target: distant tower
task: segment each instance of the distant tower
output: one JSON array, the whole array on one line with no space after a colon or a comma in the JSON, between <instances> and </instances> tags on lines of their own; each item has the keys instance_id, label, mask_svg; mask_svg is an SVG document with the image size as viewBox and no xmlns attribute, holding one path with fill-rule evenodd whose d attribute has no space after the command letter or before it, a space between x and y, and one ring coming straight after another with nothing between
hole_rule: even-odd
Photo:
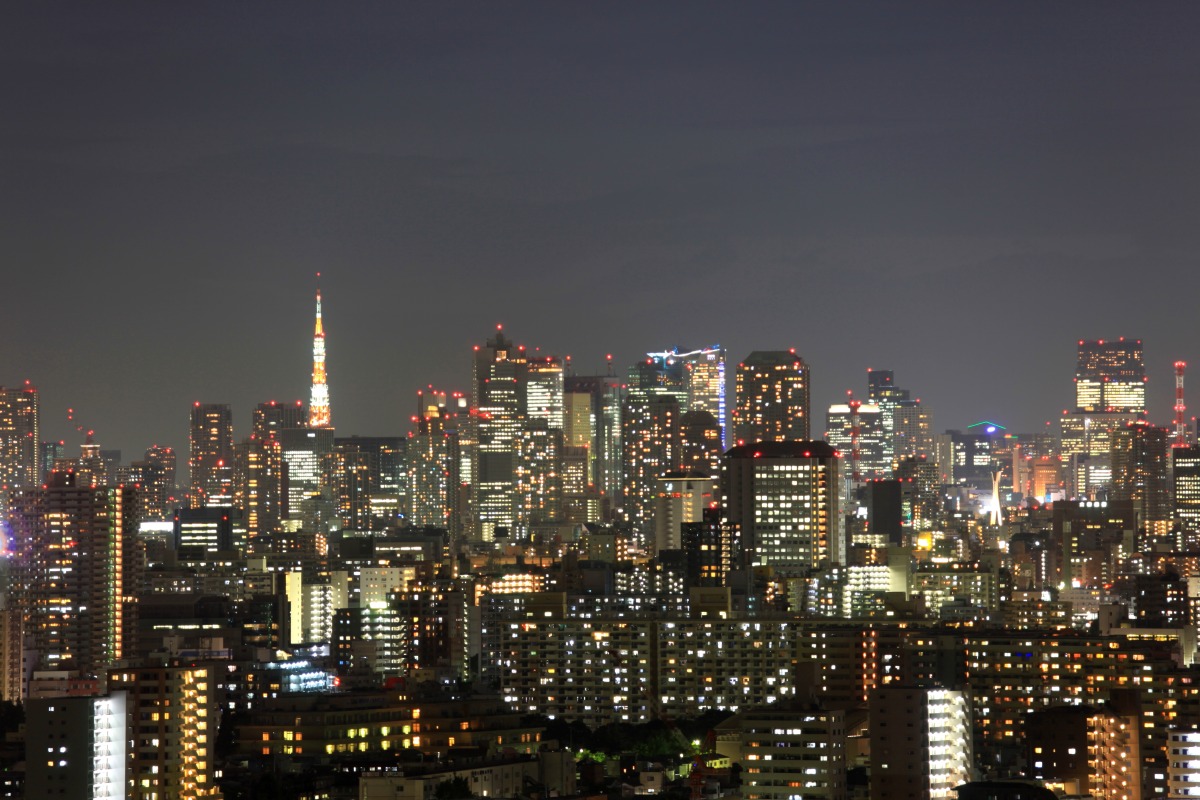
<instances>
[{"instance_id":1,"label":"distant tower","mask_svg":"<svg viewBox=\"0 0 1200 800\"><path fill-rule=\"evenodd\" d=\"M788 441L807 440L810 434L809 419L809 396L810 374L809 367L793 350L785 351L754 351L737 366L735 383L736 405L733 413L734 431L737 444L748 444L760 441Z\"/></svg>"},{"instance_id":2,"label":"distant tower","mask_svg":"<svg viewBox=\"0 0 1200 800\"><path fill-rule=\"evenodd\" d=\"M41 479L41 469L39 463L40 423L38 390L27 381L22 386L10 389L0 386L0 487L28 487L38 485Z\"/></svg>"},{"instance_id":3,"label":"distant tower","mask_svg":"<svg viewBox=\"0 0 1200 800\"><path fill-rule=\"evenodd\" d=\"M1144 414L1146 410L1145 397L1146 379L1141 340L1130 340L1122 337L1116 340L1080 340L1075 378L1076 390L1076 411Z\"/></svg>"},{"instance_id":4,"label":"distant tower","mask_svg":"<svg viewBox=\"0 0 1200 800\"><path fill-rule=\"evenodd\" d=\"M514 517L515 460L514 445L521 423L521 416L526 407L525 397L528 363L524 347L514 346L498 326L495 335L487 340L486 347L475 346L470 418L472 424L474 444L472 463L472 512L474 516L474 538L490 542L497 533L507 536L513 525Z\"/></svg>"},{"instance_id":5,"label":"distant tower","mask_svg":"<svg viewBox=\"0 0 1200 800\"><path fill-rule=\"evenodd\" d=\"M311 395L309 413L309 428L324 428L331 427L330 403L325 362L326 354L322 315L321 293L319 287L316 294L316 308L313 347L313 362Z\"/></svg>"},{"instance_id":6,"label":"distant tower","mask_svg":"<svg viewBox=\"0 0 1200 800\"><path fill-rule=\"evenodd\" d=\"M1188 431L1185 419L1186 406L1184 396L1184 381L1186 362L1178 361L1174 363L1175 371L1175 425L1173 447L1188 447Z\"/></svg>"},{"instance_id":7,"label":"distant tower","mask_svg":"<svg viewBox=\"0 0 1200 800\"><path fill-rule=\"evenodd\" d=\"M232 414L230 406L226 404L205 404L195 402L191 412L189 443L189 461L191 480L189 506L193 508L228 504L232 488L234 456Z\"/></svg>"}]
</instances>

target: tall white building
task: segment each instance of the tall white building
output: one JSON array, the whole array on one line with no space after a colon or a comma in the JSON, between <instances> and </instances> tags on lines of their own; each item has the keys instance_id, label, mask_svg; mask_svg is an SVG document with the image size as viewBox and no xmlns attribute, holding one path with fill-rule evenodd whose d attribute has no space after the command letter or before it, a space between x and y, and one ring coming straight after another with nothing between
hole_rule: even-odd
<instances>
[{"instance_id":1,"label":"tall white building","mask_svg":"<svg viewBox=\"0 0 1200 800\"><path fill-rule=\"evenodd\" d=\"M971 780L972 750L972 729L969 704L965 693L958 690L887 685L878 687L871 692L869 702L869 723L871 735L871 800L933 800L956 798L954 788Z\"/></svg>"}]
</instances>

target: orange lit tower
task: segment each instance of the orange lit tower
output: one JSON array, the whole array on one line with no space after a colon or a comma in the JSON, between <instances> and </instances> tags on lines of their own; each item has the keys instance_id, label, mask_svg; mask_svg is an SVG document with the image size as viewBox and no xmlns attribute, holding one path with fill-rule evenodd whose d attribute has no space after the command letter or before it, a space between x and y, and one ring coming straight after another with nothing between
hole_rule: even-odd
<instances>
[{"instance_id":1,"label":"orange lit tower","mask_svg":"<svg viewBox=\"0 0 1200 800\"><path fill-rule=\"evenodd\" d=\"M313 348L313 362L311 395L309 411L309 428L331 428L331 419L329 393L325 363L326 354L325 345L325 334L323 329L321 293L319 287L316 294L316 309Z\"/></svg>"}]
</instances>

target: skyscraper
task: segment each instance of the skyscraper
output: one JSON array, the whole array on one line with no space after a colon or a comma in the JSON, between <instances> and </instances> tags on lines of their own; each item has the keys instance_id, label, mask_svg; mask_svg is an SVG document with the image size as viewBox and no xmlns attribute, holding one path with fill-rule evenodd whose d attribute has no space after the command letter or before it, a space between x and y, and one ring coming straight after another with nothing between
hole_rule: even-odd
<instances>
[{"instance_id":1,"label":"skyscraper","mask_svg":"<svg viewBox=\"0 0 1200 800\"><path fill-rule=\"evenodd\" d=\"M1200 446L1192 446L1171 448L1170 453L1172 461L1172 495L1174 507L1174 518L1180 529L1180 540L1176 549L1193 552L1200 548Z\"/></svg>"},{"instance_id":2,"label":"skyscraper","mask_svg":"<svg viewBox=\"0 0 1200 800\"><path fill-rule=\"evenodd\" d=\"M40 430L40 407L38 389L26 381L22 387L9 389L0 385L0 487L38 486L42 476L39 462Z\"/></svg>"},{"instance_id":3,"label":"skyscraper","mask_svg":"<svg viewBox=\"0 0 1200 800\"><path fill-rule=\"evenodd\" d=\"M725 455L721 480L721 490L727 523L737 527L743 544L747 566L769 566L785 572L801 572L819 567L824 563L841 563L844 557L841 529L839 481L841 455L824 441L787 441L783 442L761 442L733 447Z\"/></svg>"},{"instance_id":4,"label":"skyscraper","mask_svg":"<svg viewBox=\"0 0 1200 800\"><path fill-rule=\"evenodd\" d=\"M1076 411L1144 414L1146 409L1145 397L1146 377L1141 340L1127 340L1123 337L1116 340L1079 340L1077 366L1075 376Z\"/></svg>"},{"instance_id":5,"label":"skyscraper","mask_svg":"<svg viewBox=\"0 0 1200 800\"><path fill-rule=\"evenodd\" d=\"M534 356L527 359L524 420L545 420L549 428L562 430L564 426L564 376L562 359L554 356Z\"/></svg>"},{"instance_id":6,"label":"skyscraper","mask_svg":"<svg viewBox=\"0 0 1200 800\"><path fill-rule=\"evenodd\" d=\"M735 437L737 444L750 444L760 441L790 441L807 440L810 436L810 371L808 365L793 351L754 351L738 365L735 378L736 402L733 414Z\"/></svg>"},{"instance_id":7,"label":"skyscraper","mask_svg":"<svg viewBox=\"0 0 1200 800\"><path fill-rule=\"evenodd\" d=\"M194 402L191 412L189 443L189 465L191 473L189 503L191 508L227 504L232 494L234 456L232 414L230 406L226 404L205 404Z\"/></svg>"},{"instance_id":8,"label":"skyscraper","mask_svg":"<svg viewBox=\"0 0 1200 800\"><path fill-rule=\"evenodd\" d=\"M12 498L11 519L17 577L15 593L27 642L36 653L38 668L96 674L109 664L130 654L129 640L134 628L134 568L136 561L136 490L129 486L119 488L76 486L74 473L54 473L48 486L19 490Z\"/></svg>"},{"instance_id":9,"label":"skyscraper","mask_svg":"<svg viewBox=\"0 0 1200 800\"><path fill-rule=\"evenodd\" d=\"M401 512L407 485L407 473L405 465L406 439L402 437L368 437L353 436L336 438L332 461L332 485L344 529L363 531L370 530L381 531L397 523L397 516Z\"/></svg>"},{"instance_id":10,"label":"skyscraper","mask_svg":"<svg viewBox=\"0 0 1200 800\"><path fill-rule=\"evenodd\" d=\"M1079 340L1075 376L1075 407L1064 411L1061 420L1062 457L1068 462L1072 495L1079 497L1089 496L1105 487L1111 479L1111 460L1114 432L1145 416L1145 388L1146 380L1141 341L1122 338L1115 340Z\"/></svg>"},{"instance_id":11,"label":"skyscraper","mask_svg":"<svg viewBox=\"0 0 1200 800\"><path fill-rule=\"evenodd\" d=\"M466 400L460 392L452 395L431 389L418 392L418 413L412 418L417 430L410 433L407 448L408 478L407 516L411 525L445 528L455 537L462 535L462 521L460 497L460 472L459 425L466 410Z\"/></svg>"},{"instance_id":12,"label":"skyscraper","mask_svg":"<svg viewBox=\"0 0 1200 800\"><path fill-rule=\"evenodd\" d=\"M830 405L826 417L826 441L844 454L848 462L854 462L854 451L857 451L857 463L846 463L844 473L857 469L860 480L866 480L890 477L892 470L891 452L880 406L870 403L853 406L849 402ZM845 473L844 478L852 477Z\"/></svg>"},{"instance_id":13,"label":"skyscraper","mask_svg":"<svg viewBox=\"0 0 1200 800\"><path fill-rule=\"evenodd\" d=\"M1169 532L1172 514L1168 482L1169 430L1141 422L1136 422L1114 432L1112 442L1112 485L1111 500L1132 500L1139 524L1153 537L1165 537Z\"/></svg>"},{"instance_id":14,"label":"skyscraper","mask_svg":"<svg viewBox=\"0 0 1200 800\"><path fill-rule=\"evenodd\" d=\"M688 351L676 347L666 351L647 353L649 357L663 368L681 368L683 383L686 393L682 406L683 412L706 411L717 421L720 433L721 450L728 447L726 403L726 351L719 344L709 347Z\"/></svg>"},{"instance_id":15,"label":"skyscraper","mask_svg":"<svg viewBox=\"0 0 1200 800\"><path fill-rule=\"evenodd\" d=\"M653 502L659 477L665 473L678 470L682 456L680 419L683 405L686 401L685 375L682 364L655 360L651 358L634 365L629 372L629 383L621 414L621 438L623 471L624 475L622 506L625 518L648 538Z\"/></svg>"},{"instance_id":16,"label":"skyscraper","mask_svg":"<svg viewBox=\"0 0 1200 800\"><path fill-rule=\"evenodd\" d=\"M309 412L309 427L316 428L331 427L331 416L329 390L327 382L325 336L323 327L321 293L319 288L316 294L316 309L313 345L313 361L311 394Z\"/></svg>"},{"instance_id":17,"label":"skyscraper","mask_svg":"<svg viewBox=\"0 0 1200 800\"><path fill-rule=\"evenodd\" d=\"M514 444L525 406L526 375L528 364L524 349L514 346L499 327L494 336L488 339L485 347L475 349L471 415L474 431L474 447L472 477L473 512L475 516L475 538L491 542L498 529L511 530L514 520L514 505L513 496L515 477Z\"/></svg>"},{"instance_id":18,"label":"skyscraper","mask_svg":"<svg viewBox=\"0 0 1200 800\"><path fill-rule=\"evenodd\" d=\"M135 481L140 485L141 519L151 519L164 520L170 518L175 500L176 484L176 456L174 448L154 445L145 451L144 460L131 463L131 474L135 476Z\"/></svg>"},{"instance_id":19,"label":"skyscraper","mask_svg":"<svg viewBox=\"0 0 1200 800\"><path fill-rule=\"evenodd\" d=\"M271 401L258 404L253 413L250 437L241 442L238 449L238 485L235 504L244 512L248 535L252 548L257 538L278 533L287 508L286 487L286 469L282 446L282 431L302 428L305 416L302 402L298 400L293 404Z\"/></svg>"},{"instance_id":20,"label":"skyscraper","mask_svg":"<svg viewBox=\"0 0 1200 800\"><path fill-rule=\"evenodd\" d=\"M618 377L611 375L595 376L567 376L564 383L565 395L564 436L567 447L586 447L588 468L587 481L611 508L616 506L622 487L621 418L623 391Z\"/></svg>"}]
</instances>

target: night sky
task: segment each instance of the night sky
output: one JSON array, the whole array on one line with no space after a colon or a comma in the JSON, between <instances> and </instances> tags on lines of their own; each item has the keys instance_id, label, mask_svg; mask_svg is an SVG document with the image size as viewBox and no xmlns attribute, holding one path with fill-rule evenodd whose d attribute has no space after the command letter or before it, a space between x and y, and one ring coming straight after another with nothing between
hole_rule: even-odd
<instances>
[{"instance_id":1,"label":"night sky","mask_svg":"<svg viewBox=\"0 0 1200 800\"><path fill-rule=\"evenodd\" d=\"M128 461L154 442L186 450L190 402L232 402L240 438L256 401L308 399L315 272L323 272L333 420L340 434L404 434L420 385L467 391L471 352L500 322L517 342L572 357L579 373L599 372L608 352L622 368L650 349L723 343L733 363L752 350L795 348L812 365L815 430L848 387L864 395L866 367L887 368L934 409L938 431L989 417L1031 431L1071 404L1075 340L1127 335L1145 340L1153 421L1170 420L1173 360L1193 361L1193 407L1200 410L1200 58L1200 4L828 3L289 3L21 3L0 8L0 256L3 270L0 384L31 380L42 389L43 437L81 442L66 420L66 407Z\"/></svg>"}]
</instances>

